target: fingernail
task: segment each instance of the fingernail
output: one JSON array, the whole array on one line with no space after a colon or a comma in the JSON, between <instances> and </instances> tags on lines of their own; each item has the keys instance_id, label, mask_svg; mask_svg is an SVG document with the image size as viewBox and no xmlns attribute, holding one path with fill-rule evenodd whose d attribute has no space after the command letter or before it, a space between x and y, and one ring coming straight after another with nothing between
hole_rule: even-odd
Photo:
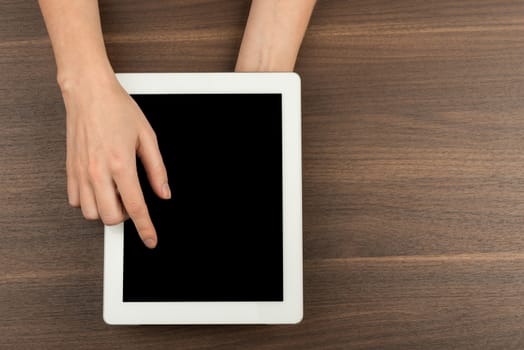
<instances>
[{"instance_id":1,"label":"fingernail","mask_svg":"<svg viewBox=\"0 0 524 350\"><path fill-rule=\"evenodd\" d=\"M144 241L144 243L147 247L151 249L155 248L155 241L153 239L149 238Z\"/></svg>"},{"instance_id":2,"label":"fingernail","mask_svg":"<svg viewBox=\"0 0 524 350\"><path fill-rule=\"evenodd\" d=\"M171 197L171 192L168 184L166 183L165 182L162 186L162 192L164 196L166 199L170 199Z\"/></svg>"}]
</instances>

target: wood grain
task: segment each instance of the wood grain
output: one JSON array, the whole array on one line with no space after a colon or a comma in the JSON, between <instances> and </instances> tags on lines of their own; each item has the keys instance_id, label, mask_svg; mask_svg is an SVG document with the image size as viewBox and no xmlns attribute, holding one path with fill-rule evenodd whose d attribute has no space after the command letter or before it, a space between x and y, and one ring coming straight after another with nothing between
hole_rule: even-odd
<instances>
[{"instance_id":1,"label":"wood grain","mask_svg":"<svg viewBox=\"0 0 524 350\"><path fill-rule=\"evenodd\" d=\"M513 0L420 1L416 0L331 0L318 3L297 64L303 84L304 251L305 319L297 326L110 327L102 321L102 224L83 221L79 211L67 206L65 175L65 112L56 82L52 51L36 2L5 0L0 3L0 164L0 227L3 240L0 244L0 349L147 349L524 349L524 2ZM217 0L133 1L102 0L100 4L107 49L116 72L175 71L232 71L250 2Z\"/></svg>"}]
</instances>

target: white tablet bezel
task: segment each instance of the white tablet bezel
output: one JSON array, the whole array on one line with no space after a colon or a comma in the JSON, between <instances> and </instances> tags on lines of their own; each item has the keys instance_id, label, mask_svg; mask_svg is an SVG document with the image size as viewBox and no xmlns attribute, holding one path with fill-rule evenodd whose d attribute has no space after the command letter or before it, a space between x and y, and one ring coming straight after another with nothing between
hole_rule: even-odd
<instances>
[{"instance_id":1,"label":"white tablet bezel","mask_svg":"<svg viewBox=\"0 0 524 350\"><path fill-rule=\"evenodd\" d=\"M282 109L283 223L283 254L284 298L283 302L123 302L123 225L105 226L104 255L104 289L103 318L107 324L276 324L297 323L302 320L303 309L302 246L302 186L301 163L301 89L299 76L294 73L116 73L117 79L129 94L193 93L282 93Z\"/></svg>"}]
</instances>

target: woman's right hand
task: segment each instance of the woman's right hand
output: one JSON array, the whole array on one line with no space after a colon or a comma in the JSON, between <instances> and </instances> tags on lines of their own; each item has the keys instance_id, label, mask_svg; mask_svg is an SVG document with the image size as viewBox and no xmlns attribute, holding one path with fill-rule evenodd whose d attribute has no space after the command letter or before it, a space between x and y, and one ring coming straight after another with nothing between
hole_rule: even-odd
<instances>
[{"instance_id":1,"label":"woman's right hand","mask_svg":"<svg viewBox=\"0 0 524 350\"><path fill-rule=\"evenodd\" d=\"M158 146L155 133L137 104L127 93L112 74L102 77L91 73L90 77L58 82L61 88L67 115L67 189L70 206L80 207L85 218L91 220L101 219L106 225L114 225L123 221L127 215L132 219L142 240L147 247L154 248L157 243L157 235L147 209L137 175L136 156L140 158L152 187L159 197L166 199L171 197L166 170Z\"/></svg>"}]
</instances>

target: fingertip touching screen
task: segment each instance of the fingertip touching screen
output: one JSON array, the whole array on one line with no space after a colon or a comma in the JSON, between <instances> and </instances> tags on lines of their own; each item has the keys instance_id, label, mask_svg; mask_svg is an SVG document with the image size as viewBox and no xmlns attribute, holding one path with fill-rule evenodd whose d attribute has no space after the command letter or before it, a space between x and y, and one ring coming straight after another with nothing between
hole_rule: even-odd
<instances>
[{"instance_id":1,"label":"fingertip touching screen","mask_svg":"<svg viewBox=\"0 0 524 350\"><path fill-rule=\"evenodd\" d=\"M172 196L170 200L160 199L152 190L141 162L137 159L138 176L150 214L158 234L158 245L154 250L147 249L141 241L131 220L124 222L124 253L123 302L158 302L283 301L282 136L282 94L131 94L142 110L156 133L160 149L167 169Z\"/></svg>"}]
</instances>

